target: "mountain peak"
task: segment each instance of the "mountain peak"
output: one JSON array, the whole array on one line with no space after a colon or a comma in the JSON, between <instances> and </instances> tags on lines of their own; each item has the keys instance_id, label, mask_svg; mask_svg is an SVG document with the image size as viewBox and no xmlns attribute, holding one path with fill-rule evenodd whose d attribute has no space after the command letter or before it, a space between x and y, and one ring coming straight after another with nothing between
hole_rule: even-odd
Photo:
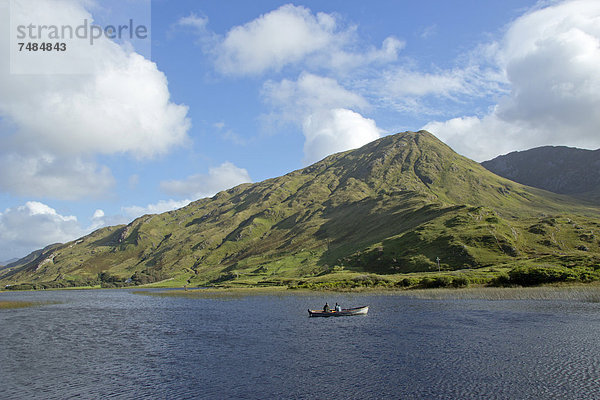
<instances>
[{"instance_id":1,"label":"mountain peak","mask_svg":"<svg viewBox=\"0 0 600 400\"><path fill-rule=\"evenodd\" d=\"M526 187L493 174L474 161L459 155L429 132L419 131L385 136L358 149L332 155L310 166L283 176L252 184L244 184L219 193L213 197L196 201L181 209L157 215L144 216L125 226L103 228L81 239L34 253L6 272L0 273L0 282L52 282L57 285L98 279L98 272L110 272L101 276L113 282L127 279L143 282L171 277L194 284L216 283L241 277L250 281L297 279L327 273L334 266L352 271L389 273L426 270L434 266L436 257L442 258L447 269L484 266L497 261L510 262L516 257L532 257L565 250L555 236L541 238L534 235L555 235L555 230L529 229L537 223L539 215L568 210L586 211L546 192ZM595 241L579 247L598 251ZM573 230L573 223L565 221L565 229Z\"/></svg>"}]
</instances>

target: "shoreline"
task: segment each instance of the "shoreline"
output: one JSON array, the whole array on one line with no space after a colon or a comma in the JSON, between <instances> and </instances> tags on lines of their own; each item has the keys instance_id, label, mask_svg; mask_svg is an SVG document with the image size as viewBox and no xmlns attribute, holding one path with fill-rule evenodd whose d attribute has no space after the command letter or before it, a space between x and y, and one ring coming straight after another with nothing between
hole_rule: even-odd
<instances>
[{"instance_id":1,"label":"shoreline","mask_svg":"<svg viewBox=\"0 0 600 400\"><path fill-rule=\"evenodd\" d=\"M151 285L116 288L82 287L57 288L33 290L0 290L0 309L9 307L1 305L10 301L2 300L2 293L25 293L68 290L128 290L135 294L166 297L208 298L233 297L263 295L315 295L331 293L338 294L345 294L386 295L411 297L426 300L574 300L600 302L600 282L590 283L559 283L531 286L492 287L481 284L471 285L467 287L416 288L418 287L405 288L401 287L365 286L350 288L321 287L309 288L300 288L279 285L275 286L241 286L184 288L180 286L176 287L155 287ZM43 303L30 302L32 307Z\"/></svg>"},{"instance_id":2,"label":"shoreline","mask_svg":"<svg viewBox=\"0 0 600 400\"><path fill-rule=\"evenodd\" d=\"M600 303L600 285L594 284L562 284L560 285L552 285L525 287L495 287L477 286L465 288L400 289L366 288L351 291L298 289L290 289L283 287L224 288L214 288L183 290L172 290L134 291L135 294L166 297L207 298L232 297L240 297L258 295L299 295L304 296L324 294L371 295L384 295L410 297L425 300L557 300L587 301Z\"/></svg>"},{"instance_id":3,"label":"shoreline","mask_svg":"<svg viewBox=\"0 0 600 400\"><path fill-rule=\"evenodd\" d=\"M484 286L464 288L402 289L367 288L354 291L319 290L301 289L289 289L281 286L267 287L223 288L189 289L146 288L151 290L135 290L135 288L125 288L133 294L160 297L180 297L194 299L219 299L236 298L252 296L304 296L337 295L341 294L350 295L400 296L422 300L441 301L466 301L473 300L496 301L564 301L600 303L600 285L586 284L576 285L551 285L531 287L505 287L501 288ZM54 303L32 301L10 300L2 300L0 295L0 310L16 309L41 306ZM89 288L80 290L98 290Z\"/></svg>"}]
</instances>

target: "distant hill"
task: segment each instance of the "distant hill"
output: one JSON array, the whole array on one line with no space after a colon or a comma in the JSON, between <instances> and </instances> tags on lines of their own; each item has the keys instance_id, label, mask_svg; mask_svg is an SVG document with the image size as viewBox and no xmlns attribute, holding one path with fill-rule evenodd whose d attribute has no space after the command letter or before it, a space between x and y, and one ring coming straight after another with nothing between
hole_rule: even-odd
<instances>
[{"instance_id":1,"label":"distant hill","mask_svg":"<svg viewBox=\"0 0 600 400\"><path fill-rule=\"evenodd\" d=\"M16 262L20 260L17 258L15 258L13 259L1 262L0 263L0 270L6 269L9 268L10 264Z\"/></svg>"},{"instance_id":2,"label":"distant hill","mask_svg":"<svg viewBox=\"0 0 600 400\"><path fill-rule=\"evenodd\" d=\"M3 284L47 282L83 282L100 278L105 282L124 280L143 282L165 279L196 285L230 281L254 283L282 282L328 275L340 270L364 273L391 274L435 270L439 267L448 270L535 262L562 265L599 263L600 249L596 233L600 227L600 208L568 197L519 184L494 174L475 162L459 155L427 131L419 131L387 136L355 150L332 155L310 166L283 176L252 184L243 184L177 210L157 215L145 215L126 225L103 228L72 242L47 247L12 265L10 270L0 272L0 280Z\"/></svg>"},{"instance_id":3,"label":"distant hill","mask_svg":"<svg viewBox=\"0 0 600 400\"><path fill-rule=\"evenodd\" d=\"M34 251L28 255L20 259L16 258L0 263L0 271L5 269L9 269L23 265L31 262L35 260L52 249L56 247L61 245L60 243L56 243L48 246L42 249Z\"/></svg>"},{"instance_id":4,"label":"distant hill","mask_svg":"<svg viewBox=\"0 0 600 400\"><path fill-rule=\"evenodd\" d=\"M600 204L600 149L595 151L559 146L546 146L529 150L509 153L481 163L485 168L501 176L522 184L547 190L556 193L566 194L589 200L596 201Z\"/></svg>"},{"instance_id":5,"label":"distant hill","mask_svg":"<svg viewBox=\"0 0 600 400\"><path fill-rule=\"evenodd\" d=\"M63 244L59 243L56 243L47 246L42 249L36 250L32 252L26 256L22 258L16 258L8 261L5 265L5 267L10 268L30 262L54 248Z\"/></svg>"}]
</instances>

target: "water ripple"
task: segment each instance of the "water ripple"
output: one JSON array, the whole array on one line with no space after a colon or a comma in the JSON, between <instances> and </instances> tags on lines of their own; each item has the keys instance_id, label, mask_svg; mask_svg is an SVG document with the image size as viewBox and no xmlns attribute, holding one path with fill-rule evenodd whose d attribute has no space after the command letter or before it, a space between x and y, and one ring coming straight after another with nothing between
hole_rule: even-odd
<instances>
[{"instance_id":1,"label":"water ripple","mask_svg":"<svg viewBox=\"0 0 600 400\"><path fill-rule=\"evenodd\" d=\"M0 311L0 398L57 399L221 399L225 398L370 399L388 398L467 399L561 398L582 399L600 398L598 379L600 372L600 314L594 304L545 301L418 300L404 297L346 294L330 300L320 296L258 296L227 300L160 298L135 295L127 291L0 293L11 300L58 301L62 303L34 308ZM305 308L318 306L326 300L351 305L371 304L370 315L363 317L324 319L308 319Z\"/></svg>"}]
</instances>

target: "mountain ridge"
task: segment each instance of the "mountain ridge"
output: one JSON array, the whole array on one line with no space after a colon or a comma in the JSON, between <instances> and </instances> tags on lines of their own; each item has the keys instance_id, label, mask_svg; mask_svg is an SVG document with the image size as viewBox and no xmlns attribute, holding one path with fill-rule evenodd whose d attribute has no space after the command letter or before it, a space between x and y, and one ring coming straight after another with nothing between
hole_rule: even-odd
<instances>
[{"instance_id":1,"label":"mountain ridge","mask_svg":"<svg viewBox=\"0 0 600 400\"><path fill-rule=\"evenodd\" d=\"M544 146L523 151L512 152L481 163L487 169L510 180L556 193L569 195L600 204L600 150L589 150L563 146Z\"/></svg>"}]
</instances>

